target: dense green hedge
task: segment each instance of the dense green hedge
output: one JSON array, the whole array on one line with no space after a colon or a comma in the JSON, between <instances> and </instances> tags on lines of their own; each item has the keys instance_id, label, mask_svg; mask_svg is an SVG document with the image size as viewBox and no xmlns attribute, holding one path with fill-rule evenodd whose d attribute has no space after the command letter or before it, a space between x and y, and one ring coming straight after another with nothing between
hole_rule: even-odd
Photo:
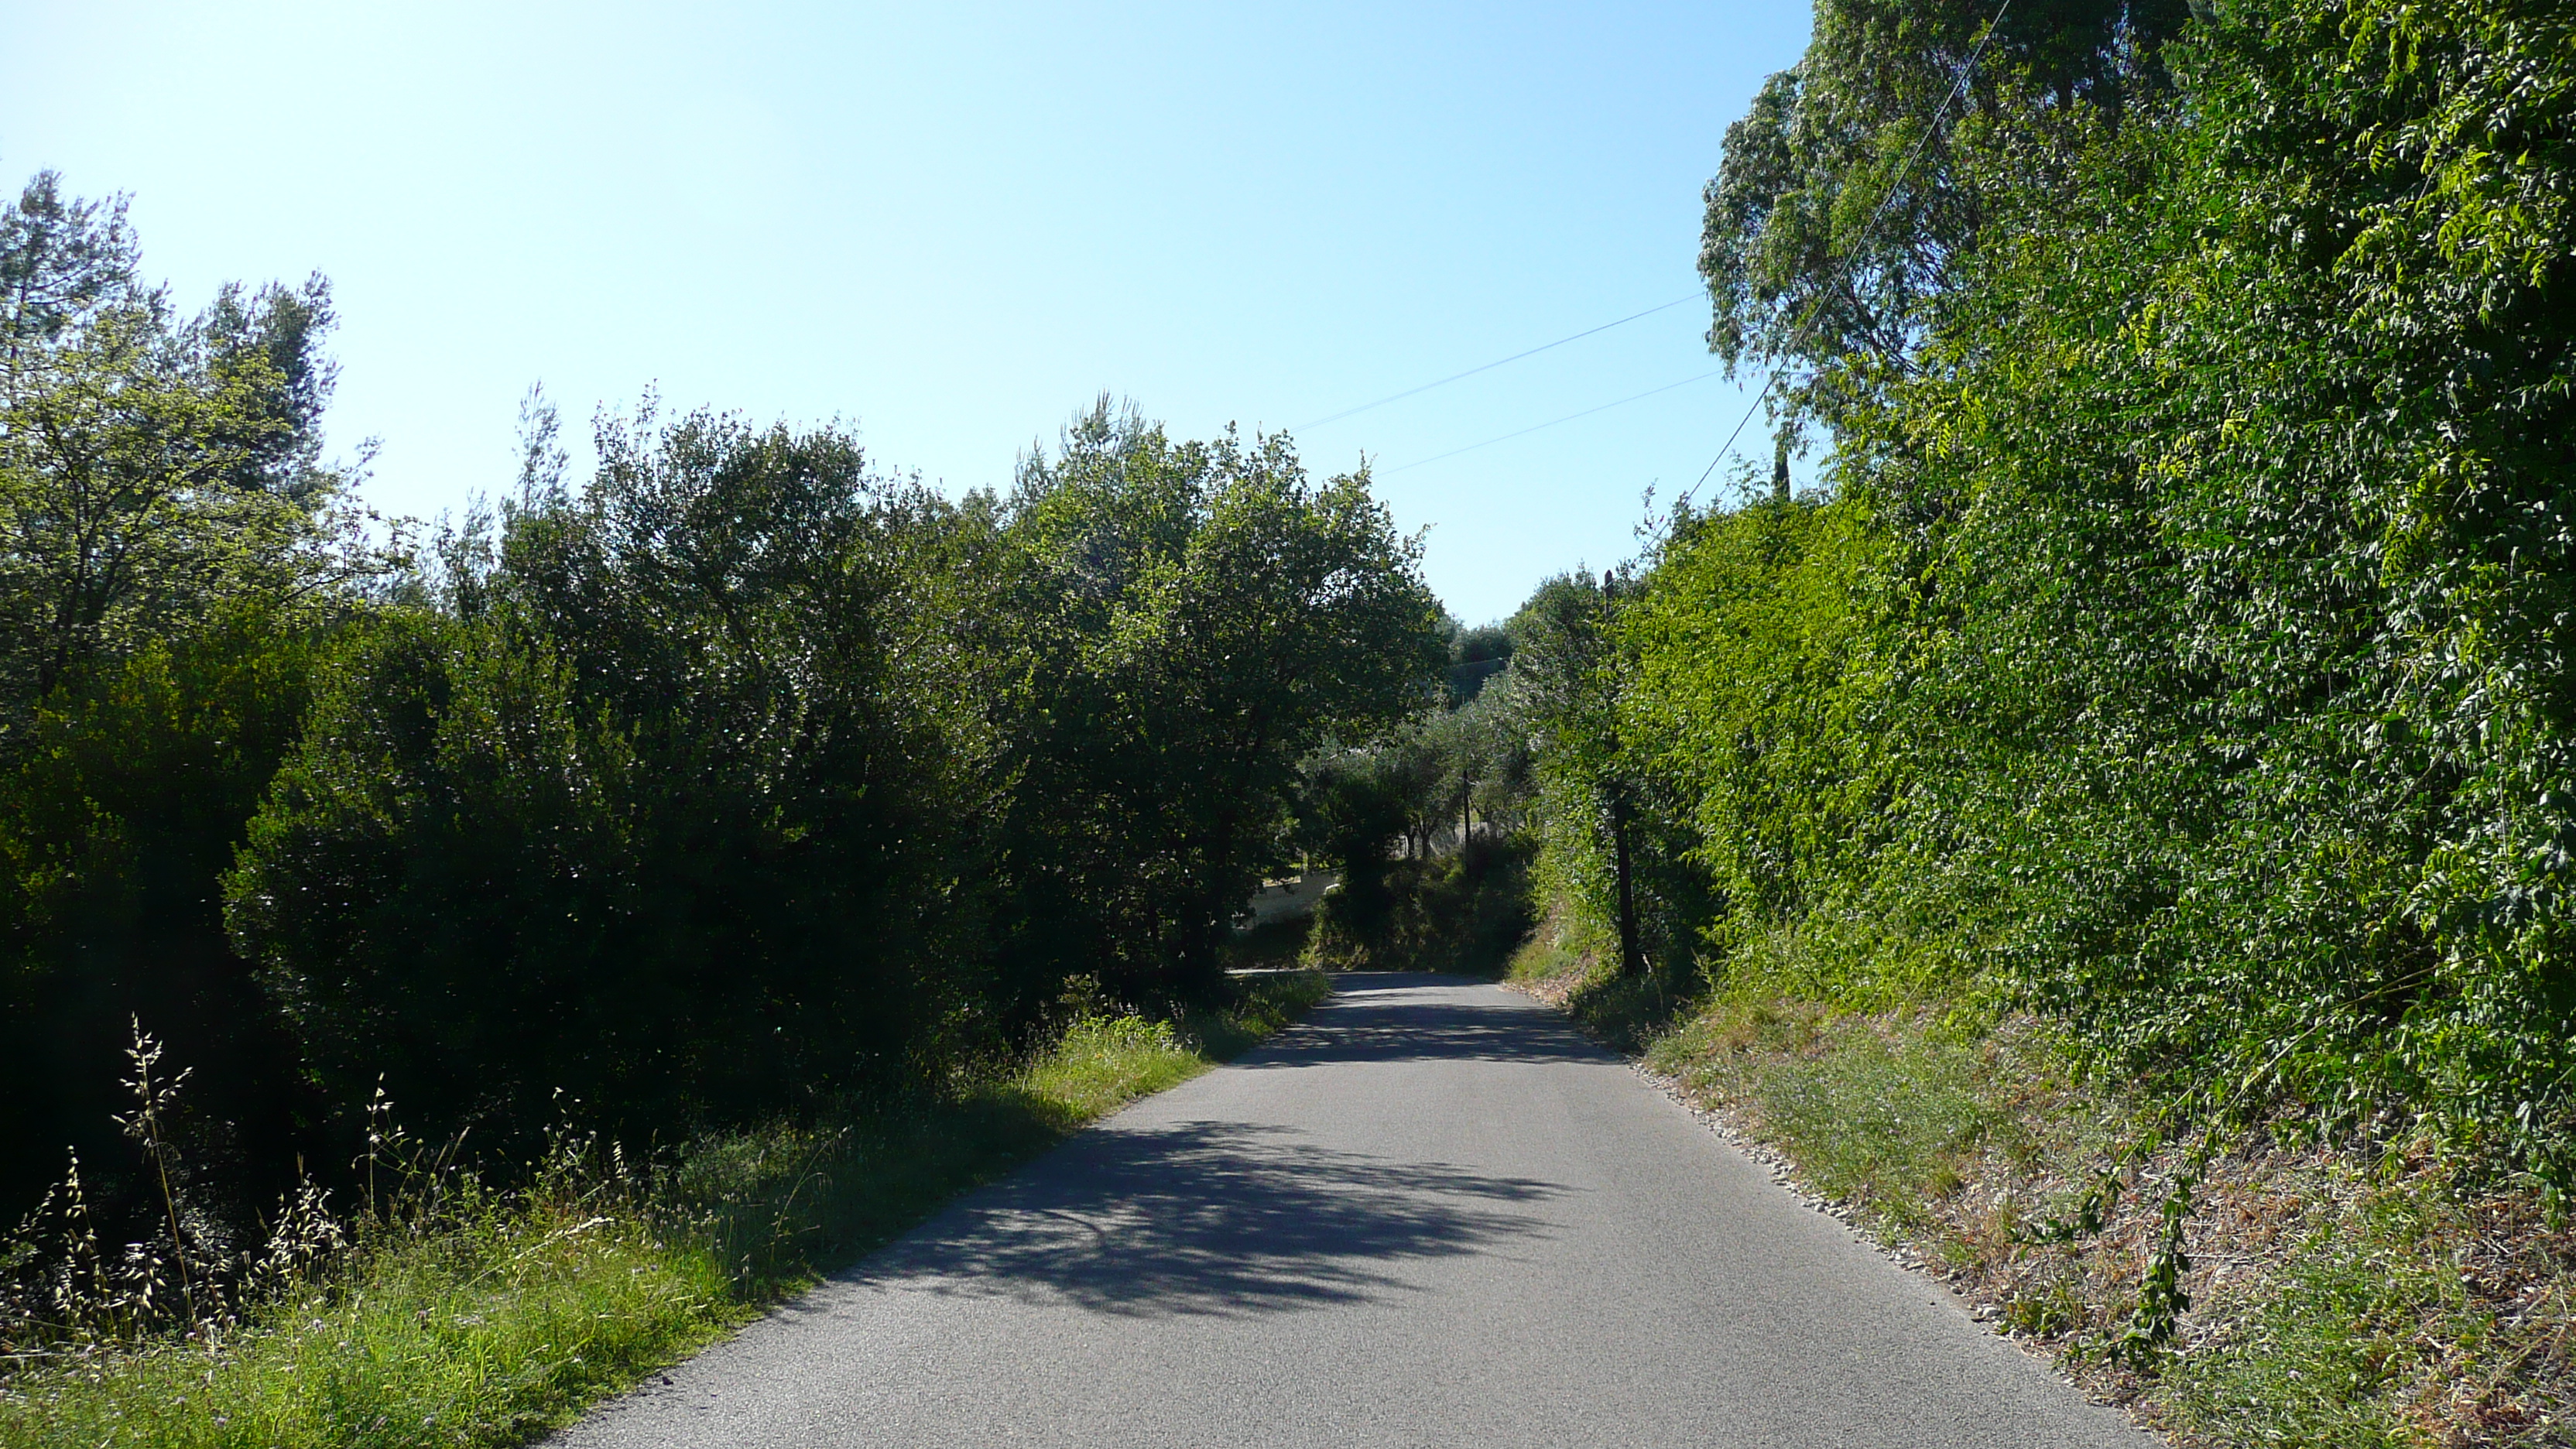
<instances>
[{"instance_id":1,"label":"dense green hedge","mask_svg":"<svg viewBox=\"0 0 2576 1449\"><path fill-rule=\"evenodd\" d=\"M1996 54L1931 163L1967 218L1887 347L1847 337L1816 359L1806 414L1833 428L1829 495L1680 515L1634 579L1564 581L1532 604L1524 629L1591 611L1597 637L1561 650L1546 877L1610 931L1605 855L1614 798L1630 800L1649 923L1721 986L1757 982L1861 1005L1936 993L2035 1007L2068 1024L2106 1067L2193 1090L2253 1080L2352 1123L2382 1111L2439 1128L2457 1145L2565 1173L2576 1128L2576 979L2568 889L2576 880L2576 682L2565 657L2576 612L2576 357L2571 355L2576 29L2560 6L2295 3L2209 6L2150 57L2115 35L2131 84L2115 108L2043 85ZM1821 51L1843 22L1821 13L1808 93L1850 61ZM1712 194L1712 237L1751 223ZM1889 135L1919 134L1921 114L1882 116Z\"/></svg>"}]
</instances>

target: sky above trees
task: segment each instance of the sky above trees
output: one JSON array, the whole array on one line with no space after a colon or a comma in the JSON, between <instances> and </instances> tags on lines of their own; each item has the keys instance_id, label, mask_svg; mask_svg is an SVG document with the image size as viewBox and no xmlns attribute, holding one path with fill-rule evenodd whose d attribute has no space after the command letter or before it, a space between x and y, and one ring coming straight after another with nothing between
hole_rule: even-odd
<instances>
[{"instance_id":1,"label":"sky above trees","mask_svg":"<svg viewBox=\"0 0 2576 1449\"><path fill-rule=\"evenodd\" d=\"M52 5L0 0L0 30L20 59L0 97L0 162L13 176L58 166L73 193L132 192L147 276L168 278L191 311L225 278L333 279L345 373L327 425L337 449L382 440L366 496L379 508L426 517L512 483L518 397L539 380L575 420L658 387L669 402L852 425L877 458L955 491L1008 484L1015 454L1109 390L1188 434L1297 425L1695 292L1701 185L1716 171L1723 128L1807 41L1806 6L1038 6ZM1367 452L1400 526L1427 527L1428 582L1470 621L1506 613L1546 574L1629 556L1649 483L1666 499L1701 475L1746 404L1704 349L1705 305L1694 301L1471 379L1299 434L1310 466L1339 472ZM1424 462L1500 435L1696 377L1702 379L1544 431ZM1768 456L1759 424L1739 447Z\"/></svg>"}]
</instances>

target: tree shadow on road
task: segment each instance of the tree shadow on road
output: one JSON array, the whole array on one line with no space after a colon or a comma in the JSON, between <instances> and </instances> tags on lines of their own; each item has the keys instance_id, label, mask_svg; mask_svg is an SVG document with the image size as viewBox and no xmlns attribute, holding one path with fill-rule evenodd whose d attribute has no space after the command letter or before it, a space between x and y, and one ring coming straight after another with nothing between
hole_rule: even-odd
<instances>
[{"instance_id":1,"label":"tree shadow on road","mask_svg":"<svg viewBox=\"0 0 2576 1449\"><path fill-rule=\"evenodd\" d=\"M850 1275L857 1284L954 1294L1011 1296L1121 1315L1247 1315L1357 1304L1406 1292L1405 1263L1486 1251L1544 1234L1546 1223L1525 1209L1569 1190L1544 1181L1492 1176L1441 1164L1401 1163L1314 1145L1290 1129L1225 1121L1086 1133L1032 1170L970 1198Z\"/></svg>"},{"instance_id":2,"label":"tree shadow on road","mask_svg":"<svg viewBox=\"0 0 2576 1449\"><path fill-rule=\"evenodd\" d=\"M1336 994L1295 1030L1285 1032L1235 1064L1238 1069L1263 1070L1339 1063L1450 1060L1483 1060L1519 1063L1610 1063L1618 1059L1583 1037L1559 1015L1535 1003L1514 999L1457 1000L1428 995L1427 988L1491 986L1468 978L1408 973L1352 973L1336 978Z\"/></svg>"}]
</instances>

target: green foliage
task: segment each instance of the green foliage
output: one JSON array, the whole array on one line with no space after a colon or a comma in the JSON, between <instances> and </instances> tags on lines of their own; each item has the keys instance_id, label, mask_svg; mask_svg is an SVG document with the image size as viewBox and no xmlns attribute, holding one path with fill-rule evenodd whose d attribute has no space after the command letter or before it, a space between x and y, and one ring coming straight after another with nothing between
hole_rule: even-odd
<instances>
[{"instance_id":1,"label":"green foliage","mask_svg":"<svg viewBox=\"0 0 2576 1449\"><path fill-rule=\"evenodd\" d=\"M1444 650L1417 556L1358 476L1310 482L1284 438L1182 442L1103 403L1025 467L1011 498L947 499L875 468L845 430L764 428L715 412L603 419L591 478L569 481L554 408L532 391L515 494L442 526L417 555L365 536L317 430L332 384L327 286L225 288L193 319L139 281L123 203L67 199L47 173L0 213L0 1045L0 1088L29 1105L0 1121L0 1211L21 1211L80 1147L103 1232L140 1234L173 1198L123 1171L108 1120L118 1047L140 1018L200 1084L161 1150L193 1222L228 1249L255 1236L260 1206L310 1171L343 1186L377 1089L506 1179L570 1099L602 1130L638 1142L784 1119L810 1123L1028 1053L1071 978L1181 1023L1227 998L1218 958L1236 909L1282 854L1299 761L1328 739L1376 739L1437 695Z\"/></svg>"},{"instance_id":2,"label":"green foliage","mask_svg":"<svg viewBox=\"0 0 2576 1449\"><path fill-rule=\"evenodd\" d=\"M2123 1066L2233 1076L2290 1048L2286 1077L2311 1098L2360 1112L2394 1097L2536 1161L2564 1140L2568 997L2551 853L2570 827L2556 792L2571 716L2550 633L2575 574L2558 522L2565 410L2563 314L2541 300L2552 284L2428 244L2397 254L2385 229L2426 159L2362 139L2453 103L2476 35L2541 46L2485 61L2564 71L2541 32L2457 15L2419 31L2418 57L2371 60L2348 45L2369 19L2320 6L2275 26L2216 19L2171 54L2185 98L2172 117L2098 142L2061 186L2028 193L1933 369L1871 427L1887 457L1862 490L1903 539L1906 568L1941 585L1923 621L1913 717L1941 721L1950 763L1925 773L1927 843L1980 853L2005 924L1994 942L2015 992L2066 1016ZM2528 155L2535 177L2566 164L2564 116ZM2508 107L2486 119L2503 133L2543 124Z\"/></svg>"},{"instance_id":3,"label":"green foliage","mask_svg":"<svg viewBox=\"0 0 2576 1449\"><path fill-rule=\"evenodd\" d=\"M488 562L461 552L447 610L395 610L352 630L326 665L301 751L280 773L229 884L232 928L292 1017L328 1096L354 1104L377 1077L438 1131L481 1117L486 1135L523 1138L558 1090L590 1103L614 1127L736 1121L903 1079L964 1006L965 981L936 969L961 931L949 737L936 711L956 693L933 651L901 652L921 592L890 585L949 524L933 500L872 481L849 441L696 414L661 430L610 428L600 483L578 500L539 493L510 511Z\"/></svg>"},{"instance_id":4,"label":"green foliage","mask_svg":"<svg viewBox=\"0 0 2576 1449\"><path fill-rule=\"evenodd\" d=\"M1920 862L1907 860L1898 892L1873 889L1904 836L1887 688L1892 644L1880 573L1884 543L1862 509L1848 503L1773 502L1729 514L1679 518L1659 560L1619 619L1619 639L1631 658L1617 706L1628 755L1665 827L1641 833L1655 857L1647 872L1670 898L1698 908L1673 922L1673 960L1701 962L1712 985L1731 991L1752 980L1798 980L1802 992L1873 1009L1959 985L1967 974L1936 944L1944 929L1914 929L1903 890L1921 887Z\"/></svg>"},{"instance_id":5,"label":"green foliage","mask_svg":"<svg viewBox=\"0 0 2576 1449\"><path fill-rule=\"evenodd\" d=\"M120 1047L138 1013L197 1069L199 1089L171 1147L200 1198L219 1216L246 1217L244 1161L281 1162L303 1105L287 1072L292 1042L224 937L214 883L300 723L317 631L329 627L341 589L379 564L333 507L345 475L322 464L319 419L334 373L319 347L333 320L326 286L226 288L193 320L139 281L123 203L68 199L45 172L0 212L0 1091L13 1105L0 1124L0 1201L19 1208L62 1170L67 1145L104 1164L123 1157L109 1121ZM100 1212L119 1231L144 1196L112 1169L92 1183Z\"/></svg>"},{"instance_id":6,"label":"green foliage","mask_svg":"<svg viewBox=\"0 0 2576 1449\"><path fill-rule=\"evenodd\" d=\"M1626 823L1619 809L1626 771L1614 717L1619 665L1610 654L1608 593L1581 571L1544 582L1510 622L1517 649L1510 683L1534 749L1534 810L1544 843L1538 866L1538 887L1547 900L1569 903L1586 924L1602 927L1615 961L1621 950L1615 871L1615 832Z\"/></svg>"},{"instance_id":7,"label":"green foliage","mask_svg":"<svg viewBox=\"0 0 2576 1449\"><path fill-rule=\"evenodd\" d=\"M2524 1166L2563 1191L2576 1141L2576 979L2567 962L2572 702L2562 657L2571 601L2567 215L2575 31L2548 5L2329 3L2128 12L2015 8L1952 125L1926 130L1985 10L1835 4L1820 5L1815 47L1730 136L1703 252L1722 354L1788 366L1788 419L1833 429L1832 500L1677 518L1634 586L1551 585L1533 614L1605 622L1549 706L1546 887L1594 962L1614 904L1599 825L1613 787L1637 805L1635 878L1698 872L1713 909L1646 912L1685 927L1720 1018L1776 1008L1812 1036L1757 1052L1737 1089L1813 1169L1856 1200L1923 1213L1979 1135L1993 1088L1932 1036L1857 1034L1834 1013L1936 1004L2035 1007L2064 1032L2082 1070L2143 1094L2126 1146L2085 1149L2124 1172L2158 1156L2165 1186L2124 1210L2139 1255L2101 1342L2148 1364L2188 1303L2190 1213L2226 1132L2268 1112L2306 1132L2412 1134L2471 1172ZM2210 1434L2415 1443L2442 1353L2485 1341L2429 1248L2373 1219L2338 1224L2299 1249L2277 1299L2175 1381L2175 1412ZM1595 968L1572 997L1587 1019L1652 1029L1644 989ZM2025 1322L2075 1324L2091 1309L2035 1290ZM2536 1346L2478 1372L2518 1375ZM1919 144L1905 192L1886 190Z\"/></svg>"},{"instance_id":8,"label":"green foliage","mask_svg":"<svg viewBox=\"0 0 2576 1449\"><path fill-rule=\"evenodd\" d=\"M1328 922L1328 934L1369 940L1386 930L1394 907L1395 844L1411 837L1419 802L1431 787L1434 758L1415 736L1384 748L1328 751L1305 763L1300 784L1297 829L1303 853L1322 862L1339 878L1333 893L1318 908Z\"/></svg>"},{"instance_id":9,"label":"green foliage","mask_svg":"<svg viewBox=\"0 0 2576 1449\"><path fill-rule=\"evenodd\" d=\"M1512 669L1518 642L1503 625L1461 631L1451 620L1448 683L1439 700L1373 742L1322 749L1303 763L1294 809L1293 837L1302 855L1325 861L1339 882L1318 904L1306 959L1338 969L1368 968L1497 974L1530 927L1528 869L1534 843L1524 828L1533 794L1532 712L1525 697L1526 677Z\"/></svg>"},{"instance_id":10,"label":"green foliage","mask_svg":"<svg viewBox=\"0 0 2576 1449\"><path fill-rule=\"evenodd\" d=\"M1018 782L1006 828L1021 912L1016 949L1039 979L1087 969L1122 999L1159 1002L1205 990L1231 919L1280 852L1300 760L1331 739L1370 739L1419 709L1442 661L1437 608L1418 576L1418 543L1399 537L1361 475L1310 483L1285 437L1180 444L1104 400L1067 430L1058 456L1027 458L1002 526L1003 598L1029 673L1005 730L1007 760Z\"/></svg>"},{"instance_id":11,"label":"green foliage","mask_svg":"<svg viewBox=\"0 0 2576 1449\"><path fill-rule=\"evenodd\" d=\"M0 754L0 1089L14 1109L0 1116L0 1195L23 1204L61 1173L68 1146L105 1170L93 1186L102 1206L132 1199L115 1164L126 1157L111 1117L121 1097L116 1078L132 1020L142 1017L197 1074L192 1112L177 1133L194 1184L214 1207L253 1185L240 1172L246 1162L291 1157L290 1137L303 1103L277 1062L293 1057L293 1040L226 938L213 882L230 863L248 819L299 731L315 650L309 635L266 613L240 608L99 670L77 691L60 691L35 712L14 751Z\"/></svg>"},{"instance_id":12,"label":"green foliage","mask_svg":"<svg viewBox=\"0 0 2576 1449\"><path fill-rule=\"evenodd\" d=\"M1641 1046L1676 1015L1661 987L1687 957L1710 1012L1666 1049L1697 1051L1712 1021L1774 1010L1809 1036L1745 1049L1729 1088L1819 1183L1899 1226L1932 1213L2010 1119L1971 1051L1931 1033L1876 1034L1850 1012L1974 1022L2028 1008L2061 1033L2079 1072L2138 1092L2119 1143L2093 1143L2063 1251L2101 1230L2126 1235L2113 1289L2033 1278L2013 1310L2136 1370L2157 1370L2207 1283L2188 1250L2225 1147L2255 1120L2381 1147L2403 1139L2472 1179L2523 1172L2561 1201L2576 1161L2576 972L2569 969L2576 693L2562 659L2576 588L2566 223L2576 28L2550 7L2502 2L2443 8L2312 1L2263 13L2212 5L2186 26L2093 48L2116 86L2054 85L2009 46L1881 234L1865 225L1932 92L1963 44L1938 10L1875 30L1861 6L1823 5L1810 61L1765 92L1709 194L1719 350L1796 365L1788 411L1834 430L1829 495L1676 517L1636 576L1553 581L1525 610L1512 673L1534 723L1550 924L1524 963L1601 1035ZM2170 1411L2210 1434L2421 1443L2439 1395L2497 1324L2461 1301L2427 1243L2357 1218L2298 1247L2274 1297L2175 1373ZM1623 911L1661 967L1611 969ZM2530 1343L2478 1374L2547 1376Z\"/></svg>"},{"instance_id":13,"label":"green foliage","mask_svg":"<svg viewBox=\"0 0 2576 1449\"><path fill-rule=\"evenodd\" d=\"M1526 808L1533 786L1534 759L1527 730L1528 718L1509 668L1511 656L1507 650L1484 663L1495 665L1455 707L1425 720L1425 743L1437 764L1437 786L1425 792L1418 805L1419 828L1444 827L1453 816L1474 832L1518 830L1525 822ZM1451 782L1456 781L1457 797L1450 796Z\"/></svg>"},{"instance_id":14,"label":"green foliage","mask_svg":"<svg viewBox=\"0 0 2576 1449\"><path fill-rule=\"evenodd\" d=\"M1641 581L1606 573L1598 586L1581 573L1544 582L1510 624L1519 645L1509 683L1511 705L1536 756L1529 768L1542 851L1534 874L1541 896L1571 908L1580 927L1596 930L1622 975L1678 976L1689 971L1701 926L1722 908L1705 873L1687 862L1689 842L1668 782L1658 777L1622 711L1622 694L1638 660L1622 635L1624 613L1636 600Z\"/></svg>"},{"instance_id":15,"label":"green foliage","mask_svg":"<svg viewBox=\"0 0 2576 1449\"><path fill-rule=\"evenodd\" d=\"M886 1092L975 1055L1007 1054L1074 974L1167 1012L1212 995L1220 933L1274 848L1292 760L1326 730L1367 729L1421 697L1432 667L1429 605L1409 553L1356 479L1311 488L1283 446L1183 445L1099 411L1074 430L1064 460L1031 463L1009 509L952 508L916 485L878 479L845 434L756 429L713 414L606 428L599 479L577 497L561 485L540 406L519 501L442 539L439 571L345 637L326 663L301 750L280 773L230 880L232 928L291 1017L328 1098L354 1104L379 1075L425 1124L524 1142L561 1091L624 1134L821 1110L836 1094Z\"/></svg>"},{"instance_id":16,"label":"green foliage","mask_svg":"<svg viewBox=\"0 0 2576 1449\"><path fill-rule=\"evenodd\" d=\"M1451 658L1446 681L1451 709L1474 703L1485 686L1507 669L1514 646L1508 630L1497 623L1457 631L1451 639Z\"/></svg>"},{"instance_id":17,"label":"green foliage","mask_svg":"<svg viewBox=\"0 0 2576 1449\"><path fill-rule=\"evenodd\" d=\"M1609 843L1624 806L1640 930L1656 955L1691 958L1721 994L1783 994L1875 1011L1929 998L2031 1006L2069 1027L2096 1068L2155 1085L2182 1117L2216 1121L2286 1097L2335 1130L2406 1120L2471 1156L2565 1178L2576 1153L2576 975L2568 966L2576 689L2561 656L2576 597L2565 209L2576 68L2566 17L2536 4L2209 6L2199 16L2020 9L1884 233L1853 234L1979 23L1970 10L1885 12L1835 1L1820 8L1815 50L1756 105L1711 192L1712 281L1730 354L1795 357L1791 316L1845 276L1854 313L1810 338L1826 389L1795 403L1834 427L1833 498L1677 517L1637 578L1550 583L1525 611L1514 671L1540 724L1545 888L1598 940L1618 913Z\"/></svg>"},{"instance_id":18,"label":"green foliage","mask_svg":"<svg viewBox=\"0 0 2576 1449\"><path fill-rule=\"evenodd\" d=\"M1626 1055L1647 1051L1673 1030L1677 1018L1695 1003L1692 979L1659 962L1640 973L1621 970L1616 934L1597 921L1587 919L1562 895L1545 897L1549 910L1507 959L1504 979L1565 1011L1590 1037ZM1538 865L1548 863L1543 849Z\"/></svg>"},{"instance_id":19,"label":"green foliage","mask_svg":"<svg viewBox=\"0 0 2576 1449\"><path fill-rule=\"evenodd\" d=\"M41 174L0 215L0 731L21 731L42 700L149 641L181 630L228 600L259 599L275 608L325 581L359 572L364 550L352 551L328 511L345 478L320 464L319 417L334 375L318 348L332 321L328 287L317 278L294 290L272 285L251 296L227 285L205 313L185 323L173 317L165 294L143 288L134 275L135 245L122 208L62 199L52 173Z\"/></svg>"},{"instance_id":20,"label":"green foliage","mask_svg":"<svg viewBox=\"0 0 2576 1449\"><path fill-rule=\"evenodd\" d=\"M1320 977L1223 974L1231 918L1282 849L1300 761L1329 739L1379 739L1439 695L1444 640L1417 559L1361 476L1309 481L1285 438L1180 442L1103 404L1025 465L1011 499L943 497L875 469L845 430L764 428L712 412L602 420L596 474L572 485L553 407L531 392L516 495L443 526L419 556L366 537L317 430L333 381L328 287L224 289L192 320L139 281L123 203L69 200L47 173L0 213L0 1096L0 1211L36 1204L52 1232L0 1242L1 1442L514 1443L707 1335L746 1304L858 1251L1096 1114L1257 1040L1322 994ZM413 1186L380 1199L388 1092L439 1151L405 1158ZM113 1117L118 1046L130 1040L144 1109ZM365 1190L355 1251L321 1204ZM565 1114L589 1124L566 1159Z\"/></svg>"},{"instance_id":21,"label":"green foliage","mask_svg":"<svg viewBox=\"0 0 2576 1449\"><path fill-rule=\"evenodd\" d=\"M1714 302L1709 344L1733 368L1749 360L1783 373L1773 405L1788 443L1814 418L1838 429L1922 348L1942 304L1972 281L1979 250L1995 236L1994 211L2073 134L2118 121L2128 108L2159 96L2167 82L2162 52L2186 22L2185 0L2026 0L2000 7L1977 0L1818 0L1811 43L1797 67L1773 75L1725 137L1723 168L1706 186L1699 269ZM2018 169L2000 174L1980 152L1994 143L2017 148Z\"/></svg>"}]
</instances>

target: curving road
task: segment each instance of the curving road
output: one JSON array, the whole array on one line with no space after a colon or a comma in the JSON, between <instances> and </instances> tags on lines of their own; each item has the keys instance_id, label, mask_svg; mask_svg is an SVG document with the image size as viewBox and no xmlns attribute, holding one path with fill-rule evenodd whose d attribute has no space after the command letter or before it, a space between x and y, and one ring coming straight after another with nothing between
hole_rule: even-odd
<instances>
[{"instance_id":1,"label":"curving road","mask_svg":"<svg viewBox=\"0 0 2576 1449\"><path fill-rule=\"evenodd\" d=\"M1353 976L1308 1020L1242 1060L1126 1110L995 1186L969 1196L847 1273L556 1438L570 1449L861 1445L1230 1446L2012 1446L2144 1449L2153 1443L1978 1326L1944 1289L1888 1263L1828 1216L1806 1209L1684 1111L1541 1007L1495 987L1433 976Z\"/></svg>"}]
</instances>

